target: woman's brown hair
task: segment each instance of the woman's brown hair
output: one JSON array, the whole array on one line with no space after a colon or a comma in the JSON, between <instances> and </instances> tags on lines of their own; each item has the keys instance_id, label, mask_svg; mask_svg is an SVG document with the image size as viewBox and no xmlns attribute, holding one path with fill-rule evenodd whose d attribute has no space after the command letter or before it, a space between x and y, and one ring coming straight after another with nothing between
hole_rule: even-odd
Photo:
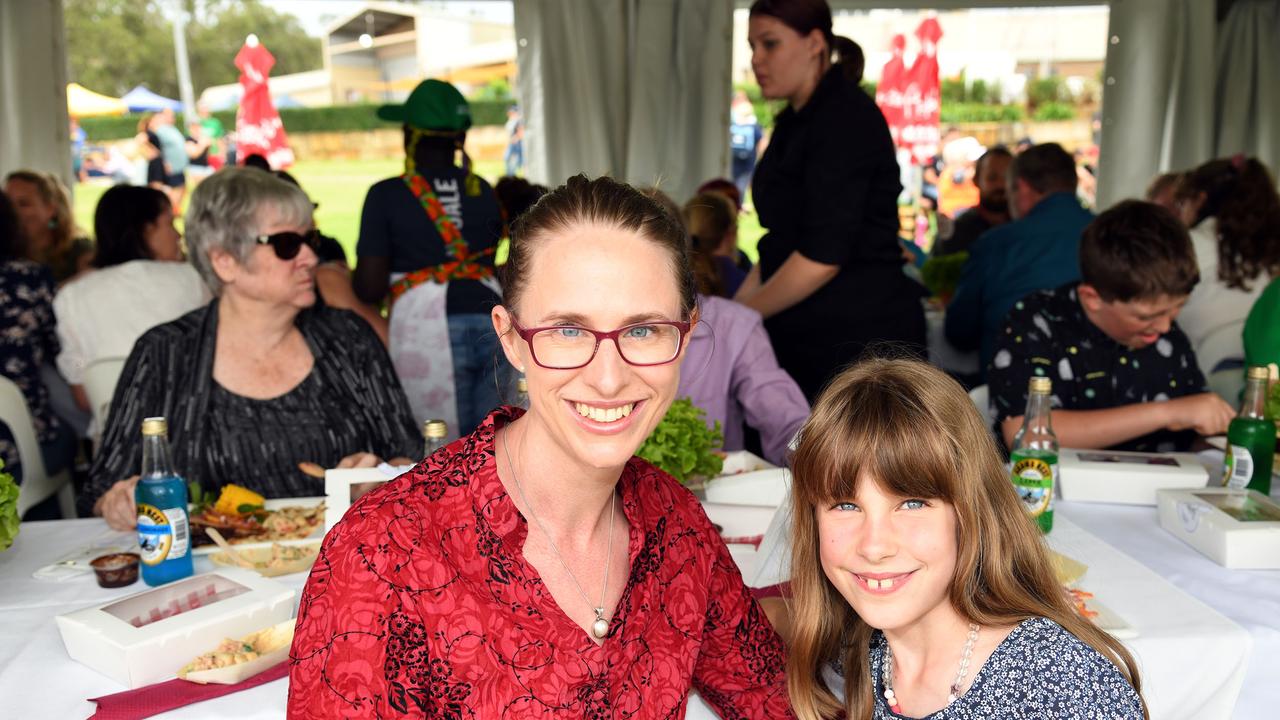
<instances>
[{"instance_id":1,"label":"woman's brown hair","mask_svg":"<svg viewBox=\"0 0 1280 720\"><path fill-rule=\"evenodd\" d=\"M690 247L693 269L700 294L720 296L724 294L724 285L715 261L715 253L727 234L732 230L736 221L736 209L730 199L719 193L705 192L695 196L684 205L683 212L684 221L690 237Z\"/></svg>"},{"instance_id":2,"label":"woman's brown hair","mask_svg":"<svg viewBox=\"0 0 1280 720\"><path fill-rule=\"evenodd\" d=\"M608 177L589 178L580 174L568 179L566 183L543 196L516 221L511 230L511 244L507 263L500 270L504 306L514 311L528 282L533 252L540 241L551 234L562 232L581 224L595 224L635 232L666 250L671 259L670 270L674 275L681 298L681 313L686 318L691 317L696 306L696 288L687 247L686 232L680 219L660 203L636 188Z\"/></svg>"},{"instance_id":3,"label":"woman's brown hair","mask_svg":"<svg viewBox=\"0 0 1280 720\"><path fill-rule=\"evenodd\" d=\"M54 208L54 215L50 229L52 241L42 257L31 257L34 261L46 264L57 262L72 251L76 230L69 193L62 181L52 174L28 170L17 170L7 175L5 182L17 180L34 186L43 201ZM28 243L33 242L34 238L27 238Z\"/></svg>"},{"instance_id":4,"label":"woman's brown hair","mask_svg":"<svg viewBox=\"0 0 1280 720\"><path fill-rule=\"evenodd\" d=\"M846 37L834 35L831 9L826 0L755 0L750 9L750 16L764 15L775 18L803 36L816 29L822 33L827 45L828 52L835 55L833 64L840 69L845 78L856 83L861 83L865 67L865 54L857 43Z\"/></svg>"},{"instance_id":5,"label":"woman's brown hair","mask_svg":"<svg viewBox=\"0 0 1280 720\"><path fill-rule=\"evenodd\" d=\"M1204 200L1193 227L1209 216L1217 219L1218 278L1232 288L1248 290L1253 280L1267 281L1259 276L1264 273L1272 277L1280 277L1280 195L1266 166L1256 159L1237 156L1231 159L1220 159L1207 162L1186 174L1177 192L1180 201L1198 197L1203 193Z\"/></svg>"},{"instance_id":6,"label":"woman's brown hair","mask_svg":"<svg viewBox=\"0 0 1280 720\"><path fill-rule=\"evenodd\" d=\"M873 715L874 702L868 650L874 629L861 620L824 574L819 558L816 509L853 497L859 480L875 481L893 495L943 500L956 511L958 556L948 598L963 619L984 626L1007 626L1034 617L1048 617L1105 657L1141 692L1139 675L1132 657L1120 643L1074 611L1055 576L1044 540L1012 490L992 436L974 405L958 383L934 367L920 361L872 359L845 370L824 390L802 430L793 462L792 599L792 636L787 667L789 696L799 720L831 719L845 713L850 720L869 720ZM823 667L832 662L842 662L846 697L837 700L822 680Z\"/></svg>"}]
</instances>

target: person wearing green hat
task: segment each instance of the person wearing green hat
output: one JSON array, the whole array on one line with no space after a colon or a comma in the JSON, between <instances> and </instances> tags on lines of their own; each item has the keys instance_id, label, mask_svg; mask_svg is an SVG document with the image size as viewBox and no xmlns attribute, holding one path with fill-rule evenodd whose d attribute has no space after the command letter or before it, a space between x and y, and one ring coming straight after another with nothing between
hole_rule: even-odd
<instances>
[{"instance_id":1,"label":"person wearing green hat","mask_svg":"<svg viewBox=\"0 0 1280 720\"><path fill-rule=\"evenodd\" d=\"M404 174L378 182L369 189L362 212L353 285L358 298L369 304L390 303L390 354L417 418L444 418L453 437L470 432L501 399L499 389L510 384L507 366L494 367L499 344L489 319L489 310L500 302L499 286L494 276L494 253L502 233L502 215L492 186L471 172L463 146L472 121L467 101L452 84L431 78L420 83L403 104L382 106L377 112L378 118L403 124L406 158Z\"/></svg>"}]
</instances>

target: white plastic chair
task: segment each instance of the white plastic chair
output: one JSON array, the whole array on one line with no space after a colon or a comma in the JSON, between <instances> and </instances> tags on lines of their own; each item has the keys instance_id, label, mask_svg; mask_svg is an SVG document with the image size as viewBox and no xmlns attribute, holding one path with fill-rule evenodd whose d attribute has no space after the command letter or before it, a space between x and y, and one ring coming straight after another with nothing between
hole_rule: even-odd
<instances>
[{"instance_id":1,"label":"white plastic chair","mask_svg":"<svg viewBox=\"0 0 1280 720\"><path fill-rule=\"evenodd\" d=\"M59 497L59 505L64 518L75 518L75 505L71 472L69 468L52 477L47 474L38 442L35 434L32 417L21 389L7 377L0 376L0 420L7 424L14 438L22 465L23 475L17 506L19 518L28 510L56 493Z\"/></svg>"},{"instance_id":2,"label":"white plastic chair","mask_svg":"<svg viewBox=\"0 0 1280 720\"><path fill-rule=\"evenodd\" d=\"M100 434L105 428L114 391L126 361L125 357L109 357L98 359L88 364L84 371L83 386L89 401L91 413L94 419L95 435Z\"/></svg>"},{"instance_id":3,"label":"white plastic chair","mask_svg":"<svg viewBox=\"0 0 1280 720\"><path fill-rule=\"evenodd\" d=\"M1245 354L1243 344L1243 332L1244 322L1242 320L1217 327L1207 335L1194 349L1197 361L1203 373L1206 377L1212 374L1222 360L1234 359L1243 360Z\"/></svg>"}]
</instances>

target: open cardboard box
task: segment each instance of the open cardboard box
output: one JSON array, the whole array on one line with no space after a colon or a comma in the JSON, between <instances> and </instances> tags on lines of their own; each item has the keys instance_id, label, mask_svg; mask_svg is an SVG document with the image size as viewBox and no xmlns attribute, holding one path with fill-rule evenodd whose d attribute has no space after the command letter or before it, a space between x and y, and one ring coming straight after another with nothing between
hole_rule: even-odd
<instances>
[{"instance_id":1,"label":"open cardboard box","mask_svg":"<svg viewBox=\"0 0 1280 720\"><path fill-rule=\"evenodd\" d=\"M1159 519L1161 527L1225 567L1236 569L1280 569L1280 504L1255 491L1217 487L1194 490L1159 490Z\"/></svg>"},{"instance_id":2,"label":"open cardboard box","mask_svg":"<svg viewBox=\"0 0 1280 720\"><path fill-rule=\"evenodd\" d=\"M789 471L785 468L778 468L751 453L744 451L735 451L727 454L721 475L707 480L703 490L706 502L715 503L758 506L775 508L781 505L789 493Z\"/></svg>"},{"instance_id":3,"label":"open cardboard box","mask_svg":"<svg viewBox=\"0 0 1280 720\"><path fill-rule=\"evenodd\" d=\"M171 678L193 658L217 646L223 639L241 637L292 618L296 591L245 569L226 568L177 581L97 606L58 616L56 621L69 656L128 687L135 688Z\"/></svg>"},{"instance_id":4,"label":"open cardboard box","mask_svg":"<svg viewBox=\"0 0 1280 720\"><path fill-rule=\"evenodd\" d=\"M1147 505L1157 505L1156 492L1161 489L1179 489L1204 488L1208 482L1208 473L1196 455L1189 453L1148 453L1100 450L1063 449L1059 450L1059 484L1062 500L1071 501Z\"/></svg>"}]
</instances>

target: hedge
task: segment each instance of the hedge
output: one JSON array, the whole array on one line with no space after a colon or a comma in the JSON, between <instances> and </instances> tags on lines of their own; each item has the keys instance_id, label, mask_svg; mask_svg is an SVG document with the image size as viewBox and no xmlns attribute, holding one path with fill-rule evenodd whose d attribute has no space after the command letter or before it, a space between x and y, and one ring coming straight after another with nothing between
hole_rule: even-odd
<instances>
[{"instance_id":1,"label":"hedge","mask_svg":"<svg viewBox=\"0 0 1280 720\"><path fill-rule=\"evenodd\" d=\"M1014 122L1023 120L1025 116L1025 111L1021 105L995 105L975 103L944 103L940 107L940 122L944 124L980 122Z\"/></svg>"},{"instance_id":2,"label":"hedge","mask_svg":"<svg viewBox=\"0 0 1280 720\"><path fill-rule=\"evenodd\" d=\"M294 133L364 130L395 127L394 123L385 122L376 117L376 110L381 104L356 104L348 105L307 108L285 108L278 110L287 132ZM131 138L137 133L137 125L143 114L128 114L123 116L84 118L79 121L90 143ZM474 126L503 125L506 121L506 110L511 100L478 100L470 103ZM235 126L235 110L229 110L212 113L230 130Z\"/></svg>"}]
</instances>

